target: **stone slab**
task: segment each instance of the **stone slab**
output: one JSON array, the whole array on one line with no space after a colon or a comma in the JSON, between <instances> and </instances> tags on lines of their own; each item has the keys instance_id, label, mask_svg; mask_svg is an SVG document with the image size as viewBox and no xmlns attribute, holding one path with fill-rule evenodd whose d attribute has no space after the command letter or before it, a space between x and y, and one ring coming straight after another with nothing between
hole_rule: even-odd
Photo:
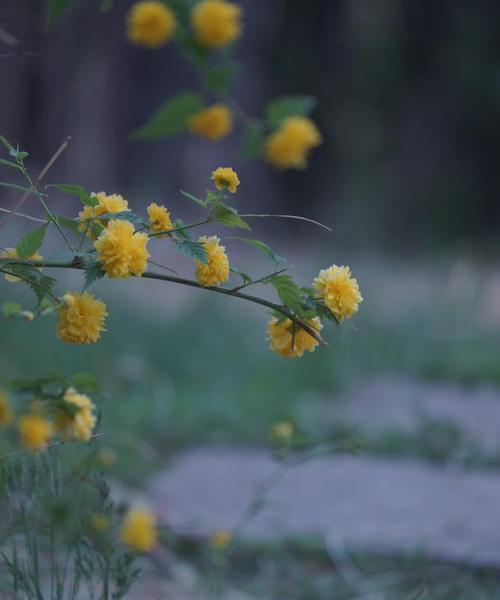
<instances>
[{"instance_id":1,"label":"stone slab","mask_svg":"<svg viewBox=\"0 0 500 600\"><path fill-rule=\"evenodd\" d=\"M412 461L391 461L366 457L341 456L318 458L285 471L263 451L232 448L200 448L178 457L169 469L155 478L147 491L162 521L176 527L206 535L220 528L232 530L263 482L276 481L274 488L270 491L264 508L250 523L243 534L252 539L277 539L292 536L321 535L331 548L341 547L399 555L408 552L421 551L439 560L462 562L472 565L500 565L500 475L493 472L471 472L449 467L435 467Z\"/></svg>"}]
</instances>

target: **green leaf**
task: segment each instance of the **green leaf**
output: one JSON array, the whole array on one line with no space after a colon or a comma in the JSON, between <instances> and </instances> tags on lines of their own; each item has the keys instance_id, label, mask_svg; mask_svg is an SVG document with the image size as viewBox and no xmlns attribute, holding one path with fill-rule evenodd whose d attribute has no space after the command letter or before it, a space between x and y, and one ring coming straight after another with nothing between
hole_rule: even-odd
<instances>
[{"instance_id":1,"label":"green leaf","mask_svg":"<svg viewBox=\"0 0 500 600\"><path fill-rule=\"evenodd\" d=\"M62 226L72 230L73 231L77 233L80 233L79 226L80 222L77 220L72 219L64 217L59 216L55 218L61 227Z\"/></svg>"},{"instance_id":2,"label":"green leaf","mask_svg":"<svg viewBox=\"0 0 500 600\"><path fill-rule=\"evenodd\" d=\"M93 207L98 205L98 201L97 198L91 196L87 190L83 186L76 184L52 184L45 187L53 187L64 193L74 195L80 198L84 205Z\"/></svg>"},{"instance_id":3,"label":"green leaf","mask_svg":"<svg viewBox=\"0 0 500 600\"><path fill-rule=\"evenodd\" d=\"M231 86L237 73L239 66L237 62L231 62L224 65L212 67L205 75L203 81L206 88L215 94L225 93Z\"/></svg>"},{"instance_id":4,"label":"green leaf","mask_svg":"<svg viewBox=\"0 0 500 600\"><path fill-rule=\"evenodd\" d=\"M272 127L276 127L286 118L297 115L302 116L308 116L316 106L316 99L311 96L284 96L275 99L268 103L266 107L266 116L267 120Z\"/></svg>"},{"instance_id":5,"label":"green leaf","mask_svg":"<svg viewBox=\"0 0 500 600\"><path fill-rule=\"evenodd\" d=\"M241 152L243 160L250 160L262 155L265 141L265 134L264 127L259 123L250 123L247 128L244 136L243 147Z\"/></svg>"},{"instance_id":6,"label":"green leaf","mask_svg":"<svg viewBox=\"0 0 500 600\"><path fill-rule=\"evenodd\" d=\"M180 230L175 232L176 235L184 239L184 240L191 241L191 235L188 229L182 229ZM185 223L179 218L174 222L175 228L181 228L185 226Z\"/></svg>"},{"instance_id":7,"label":"green leaf","mask_svg":"<svg viewBox=\"0 0 500 600\"><path fill-rule=\"evenodd\" d=\"M29 286L37 297L40 305L46 297L53 295L53 290L56 280L50 276L42 275L36 282L34 278L27 282Z\"/></svg>"},{"instance_id":8,"label":"green leaf","mask_svg":"<svg viewBox=\"0 0 500 600\"><path fill-rule=\"evenodd\" d=\"M300 316L304 315L304 310L302 305L301 290L299 286L295 283L290 275L276 275L269 278L265 283L269 283L275 288L282 303Z\"/></svg>"},{"instance_id":9,"label":"green leaf","mask_svg":"<svg viewBox=\"0 0 500 600\"><path fill-rule=\"evenodd\" d=\"M16 302L7 302L2 304L2 312L3 316L7 317L11 317L14 316L22 311L22 305Z\"/></svg>"},{"instance_id":10,"label":"green leaf","mask_svg":"<svg viewBox=\"0 0 500 600\"><path fill-rule=\"evenodd\" d=\"M100 386L96 378L92 375L85 372L81 372L72 377L72 383L75 388L81 392L88 393L94 393L99 391Z\"/></svg>"},{"instance_id":11,"label":"green leaf","mask_svg":"<svg viewBox=\"0 0 500 600\"><path fill-rule=\"evenodd\" d=\"M175 244L174 243L174 248L184 254L200 261L204 263L208 263L208 258L207 253L205 247L202 243L198 242L194 242L189 240L184 240Z\"/></svg>"},{"instance_id":12,"label":"green leaf","mask_svg":"<svg viewBox=\"0 0 500 600\"><path fill-rule=\"evenodd\" d=\"M216 205L213 213L215 220L231 228L240 228L250 230L250 226L240 217L236 209L232 208L221 203Z\"/></svg>"},{"instance_id":13,"label":"green leaf","mask_svg":"<svg viewBox=\"0 0 500 600\"><path fill-rule=\"evenodd\" d=\"M241 271L232 268L231 267L230 272L240 276L242 278L243 282L245 285L251 283L253 281L251 277L247 274Z\"/></svg>"},{"instance_id":14,"label":"green leaf","mask_svg":"<svg viewBox=\"0 0 500 600\"><path fill-rule=\"evenodd\" d=\"M9 150L13 147L7 139L2 135L0 135L0 142L4 145L7 150Z\"/></svg>"},{"instance_id":15,"label":"green leaf","mask_svg":"<svg viewBox=\"0 0 500 600\"><path fill-rule=\"evenodd\" d=\"M62 13L66 9L72 4L72 0L50 0L49 19L51 25Z\"/></svg>"},{"instance_id":16,"label":"green leaf","mask_svg":"<svg viewBox=\"0 0 500 600\"><path fill-rule=\"evenodd\" d=\"M102 270L102 263L94 259L88 259L84 261L84 272L85 282L84 289L86 289L93 283L97 280L105 276L105 271Z\"/></svg>"},{"instance_id":17,"label":"green leaf","mask_svg":"<svg viewBox=\"0 0 500 600\"><path fill-rule=\"evenodd\" d=\"M189 91L185 91L166 101L164 105L155 112L146 124L132 133L132 139L137 140L142 140L166 138L180 134L186 129L188 120L191 116L203 107L203 102L200 95Z\"/></svg>"},{"instance_id":18,"label":"green leaf","mask_svg":"<svg viewBox=\"0 0 500 600\"><path fill-rule=\"evenodd\" d=\"M20 258L26 258L31 256L37 252L41 246L47 230L47 224L46 224L31 231L23 237L16 247L16 252Z\"/></svg>"},{"instance_id":19,"label":"green leaf","mask_svg":"<svg viewBox=\"0 0 500 600\"><path fill-rule=\"evenodd\" d=\"M199 205L203 207L206 207L206 202L189 193L182 190L179 190L183 196L184 195L187 198L195 202Z\"/></svg>"},{"instance_id":20,"label":"green leaf","mask_svg":"<svg viewBox=\"0 0 500 600\"><path fill-rule=\"evenodd\" d=\"M261 252L271 258L276 265L280 264L284 259L275 253L268 245L263 242L259 240L245 238L239 237L230 237L229 239L239 240L240 241L248 244L254 247Z\"/></svg>"}]
</instances>

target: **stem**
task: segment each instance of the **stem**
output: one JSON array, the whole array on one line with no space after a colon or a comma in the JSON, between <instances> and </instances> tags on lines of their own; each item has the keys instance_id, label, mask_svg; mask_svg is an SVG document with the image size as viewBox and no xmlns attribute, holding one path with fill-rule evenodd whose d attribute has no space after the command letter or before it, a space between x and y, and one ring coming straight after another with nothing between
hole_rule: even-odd
<instances>
[{"instance_id":1,"label":"stem","mask_svg":"<svg viewBox=\"0 0 500 600\"><path fill-rule=\"evenodd\" d=\"M54 224L61 234L67 245L72 252L76 253L76 250L71 243L66 234L51 211L38 190L37 183L33 183L29 174L27 170L23 167L23 172L28 181L31 185L31 188L38 198L51 222Z\"/></svg>"},{"instance_id":2,"label":"stem","mask_svg":"<svg viewBox=\"0 0 500 600\"><path fill-rule=\"evenodd\" d=\"M333 230L330 227L312 219L300 216L295 215L283 214L241 214L240 216L243 218L252 218L256 217L263 218L282 218L295 219L305 221L314 224L327 230L330 232Z\"/></svg>"},{"instance_id":3,"label":"stem","mask_svg":"<svg viewBox=\"0 0 500 600\"><path fill-rule=\"evenodd\" d=\"M147 271L142 274L141 278L171 282L238 298L275 310L291 320L303 329L317 341L324 346L328 346L327 342L323 339L319 333L302 319L296 315L287 307L261 298L236 291L226 288L211 286L203 286L195 281L175 276L167 275ZM49 268L67 268L71 269L82 270L84 267L74 263L47 261L25 261L17 259L0 258L0 264L4 263L17 264L29 264L36 267Z\"/></svg>"},{"instance_id":4,"label":"stem","mask_svg":"<svg viewBox=\"0 0 500 600\"><path fill-rule=\"evenodd\" d=\"M149 237L155 237L170 234L189 229L209 223L211 220L210 218L206 218L206 219L187 225L180 226L173 229L166 230L157 232L149 233Z\"/></svg>"},{"instance_id":5,"label":"stem","mask_svg":"<svg viewBox=\"0 0 500 600\"><path fill-rule=\"evenodd\" d=\"M284 268L262 277L256 280L253 280L249 282L236 287L231 290L233 293L245 288L256 284L261 283L272 277L280 274L288 270L287 268Z\"/></svg>"},{"instance_id":6,"label":"stem","mask_svg":"<svg viewBox=\"0 0 500 600\"><path fill-rule=\"evenodd\" d=\"M11 214L15 216L21 217L32 221L44 224L47 222L45 220L30 216L22 213L16 212L11 211L11 210L0 207L0 212Z\"/></svg>"},{"instance_id":7,"label":"stem","mask_svg":"<svg viewBox=\"0 0 500 600\"><path fill-rule=\"evenodd\" d=\"M67 137L40 172L35 179L35 181L16 204L10 214L5 217L4 220L0 222L0 231L8 221L21 207L34 190L41 182L56 161L67 147L72 137Z\"/></svg>"}]
</instances>

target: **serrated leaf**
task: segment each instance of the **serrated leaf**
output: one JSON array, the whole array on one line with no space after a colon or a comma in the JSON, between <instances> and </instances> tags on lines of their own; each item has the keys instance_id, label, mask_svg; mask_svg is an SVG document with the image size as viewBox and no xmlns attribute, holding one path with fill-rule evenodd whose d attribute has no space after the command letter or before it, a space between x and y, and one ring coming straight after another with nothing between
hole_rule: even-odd
<instances>
[{"instance_id":1,"label":"serrated leaf","mask_svg":"<svg viewBox=\"0 0 500 600\"><path fill-rule=\"evenodd\" d=\"M96 197L92 197L88 191L82 186L78 184L53 184L46 186L48 188L53 187L64 193L74 195L80 198L84 205L93 207L98 205L98 201Z\"/></svg>"},{"instance_id":2,"label":"serrated leaf","mask_svg":"<svg viewBox=\"0 0 500 600\"><path fill-rule=\"evenodd\" d=\"M266 107L266 116L267 120L272 127L276 127L286 118L297 115L302 116L306 116L310 114L316 105L316 99L311 96L284 96L275 99L268 103Z\"/></svg>"},{"instance_id":3,"label":"serrated leaf","mask_svg":"<svg viewBox=\"0 0 500 600\"><path fill-rule=\"evenodd\" d=\"M186 129L188 120L191 116L203 107L203 101L200 95L193 92L183 92L168 100L156 111L145 125L134 131L131 135L132 139L137 140L143 140L167 138L180 134Z\"/></svg>"},{"instance_id":4,"label":"serrated leaf","mask_svg":"<svg viewBox=\"0 0 500 600\"><path fill-rule=\"evenodd\" d=\"M2 312L5 317L11 317L17 314L22 311L22 305L16 302L6 302L2 304Z\"/></svg>"},{"instance_id":5,"label":"serrated leaf","mask_svg":"<svg viewBox=\"0 0 500 600\"><path fill-rule=\"evenodd\" d=\"M304 310L302 305L301 290L299 286L295 283L290 275L276 275L267 279L265 283L269 283L275 288L282 303L300 316L304 315Z\"/></svg>"},{"instance_id":6,"label":"serrated leaf","mask_svg":"<svg viewBox=\"0 0 500 600\"><path fill-rule=\"evenodd\" d=\"M88 259L84 261L84 272L85 282L84 289L86 289L93 283L97 280L105 276L105 271L102 270L102 263L94 259Z\"/></svg>"},{"instance_id":7,"label":"serrated leaf","mask_svg":"<svg viewBox=\"0 0 500 600\"><path fill-rule=\"evenodd\" d=\"M49 22L52 24L62 13L66 9L72 4L72 0L50 0L49 18Z\"/></svg>"},{"instance_id":8,"label":"serrated leaf","mask_svg":"<svg viewBox=\"0 0 500 600\"><path fill-rule=\"evenodd\" d=\"M229 239L237 240L248 244L254 247L261 252L273 260L276 265L280 264L284 259L275 253L268 245L263 242L259 240L252 239L239 237L230 237Z\"/></svg>"},{"instance_id":9,"label":"serrated leaf","mask_svg":"<svg viewBox=\"0 0 500 600\"><path fill-rule=\"evenodd\" d=\"M55 218L61 227L62 226L68 228L77 233L81 232L80 231L79 228L80 222L77 220L72 219L64 217L59 216Z\"/></svg>"},{"instance_id":10,"label":"serrated leaf","mask_svg":"<svg viewBox=\"0 0 500 600\"><path fill-rule=\"evenodd\" d=\"M88 373L84 372L80 372L72 377L72 383L75 388L81 392L88 393L94 393L99 391L100 386L96 378L92 375Z\"/></svg>"},{"instance_id":11,"label":"serrated leaf","mask_svg":"<svg viewBox=\"0 0 500 600\"><path fill-rule=\"evenodd\" d=\"M241 271L232 268L231 267L230 272L240 276L242 278L243 282L245 285L250 283L253 281L251 277L247 274Z\"/></svg>"},{"instance_id":12,"label":"serrated leaf","mask_svg":"<svg viewBox=\"0 0 500 600\"><path fill-rule=\"evenodd\" d=\"M232 84L237 73L239 66L235 61L228 64L214 67L206 73L203 80L206 88L213 93L218 94L226 92Z\"/></svg>"},{"instance_id":13,"label":"serrated leaf","mask_svg":"<svg viewBox=\"0 0 500 600\"><path fill-rule=\"evenodd\" d=\"M243 145L241 153L244 160L250 160L262 155L265 141L265 132L263 126L259 123L255 124L251 123L247 128L244 137Z\"/></svg>"},{"instance_id":14,"label":"serrated leaf","mask_svg":"<svg viewBox=\"0 0 500 600\"><path fill-rule=\"evenodd\" d=\"M47 230L47 224L46 224L31 231L23 237L16 247L16 251L19 258L28 258L37 252L41 246Z\"/></svg>"},{"instance_id":15,"label":"serrated leaf","mask_svg":"<svg viewBox=\"0 0 500 600\"><path fill-rule=\"evenodd\" d=\"M183 196L184 195L187 198L193 201L199 205L203 207L206 207L206 202L198 198L192 194L188 192L181 190L179 190Z\"/></svg>"},{"instance_id":16,"label":"serrated leaf","mask_svg":"<svg viewBox=\"0 0 500 600\"><path fill-rule=\"evenodd\" d=\"M180 252L184 254L200 261L204 263L208 263L208 258L207 253L205 247L202 243L188 240L184 240L175 244L174 243L174 248Z\"/></svg>"},{"instance_id":17,"label":"serrated leaf","mask_svg":"<svg viewBox=\"0 0 500 600\"><path fill-rule=\"evenodd\" d=\"M175 232L175 234L184 239L184 240L191 241L191 235L188 229L179 229L181 230ZM175 228L180 228L185 227L185 223L179 218L174 221Z\"/></svg>"},{"instance_id":18,"label":"serrated leaf","mask_svg":"<svg viewBox=\"0 0 500 600\"><path fill-rule=\"evenodd\" d=\"M231 228L240 228L250 230L250 226L240 217L236 209L227 206L223 204L218 204L215 208L213 214L215 220Z\"/></svg>"},{"instance_id":19,"label":"serrated leaf","mask_svg":"<svg viewBox=\"0 0 500 600\"><path fill-rule=\"evenodd\" d=\"M50 276L44 275L37 281L31 280L28 284L37 297L40 305L46 297L53 295L53 290L56 280Z\"/></svg>"}]
</instances>

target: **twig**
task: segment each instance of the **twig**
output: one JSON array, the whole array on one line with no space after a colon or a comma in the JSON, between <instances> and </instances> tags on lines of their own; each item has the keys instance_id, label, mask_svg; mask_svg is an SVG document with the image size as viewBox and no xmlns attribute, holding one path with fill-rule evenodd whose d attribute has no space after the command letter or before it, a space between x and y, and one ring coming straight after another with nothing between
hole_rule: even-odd
<instances>
[{"instance_id":1,"label":"twig","mask_svg":"<svg viewBox=\"0 0 500 600\"><path fill-rule=\"evenodd\" d=\"M190 229L196 227L201 226L210 222L211 218L210 217L203 220L190 224L181 226L172 229L150 233L149 232L149 237L156 237L174 233L181 231Z\"/></svg>"},{"instance_id":2,"label":"twig","mask_svg":"<svg viewBox=\"0 0 500 600\"><path fill-rule=\"evenodd\" d=\"M21 450L17 450L0 456L0 461L2 461L16 455L22 454L26 452L26 450L22 449ZM45 445L45 449L52 448L66 444L72 442L67 440L58 440L58 441ZM105 434L103 433L99 433L91 435L90 439L93 439L101 437Z\"/></svg>"},{"instance_id":3,"label":"twig","mask_svg":"<svg viewBox=\"0 0 500 600\"><path fill-rule=\"evenodd\" d=\"M230 291L235 292L240 291L240 290L253 285L264 282L268 279L272 277L280 274L288 270L288 268L283 268L270 274L262 277L256 280L251 281L235 287Z\"/></svg>"},{"instance_id":4,"label":"twig","mask_svg":"<svg viewBox=\"0 0 500 600\"><path fill-rule=\"evenodd\" d=\"M291 320L304 330L322 345L328 347L328 343L323 339L319 333L302 319L285 306L254 296L246 294L226 288L211 286L203 286L195 281L183 278L146 271L142 274L141 278L167 281L188 286L242 299L275 310ZM2 263L17 264L29 264L36 267L49 268L65 268L82 270L83 266L72 262L34 261L36 260L25 261L18 259L0 258L0 266Z\"/></svg>"},{"instance_id":5,"label":"twig","mask_svg":"<svg viewBox=\"0 0 500 600\"><path fill-rule=\"evenodd\" d=\"M1 208L0 206L0 212L8 213L14 216L22 217L23 218L36 222L44 224L47 222L45 220L30 216L22 213L16 212L14 212L9 209Z\"/></svg>"},{"instance_id":6,"label":"twig","mask_svg":"<svg viewBox=\"0 0 500 600\"><path fill-rule=\"evenodd\" d=\"M330 232L333 230L330 227L312 219L300 216L295 215L281 214L241 214L240 216L243 218L251 218L255 217L264 218L283 218L300 220L308 222L316 225L325 229Z\"/></svg>"},{"instance_id":7,"label":"twig","mask_svg":"<svg viewBox=\"0 0 500 600\"><path fill-rule=\"evenodd\" d=\"M59 147L44 167L37 176L28 190L23 195L10 212L0 223L0 231L8 221L21 207L28 198L35 190L41 182L53 165L68 146L71 139L69 135Z\"/></svg>"}]
</instances>

